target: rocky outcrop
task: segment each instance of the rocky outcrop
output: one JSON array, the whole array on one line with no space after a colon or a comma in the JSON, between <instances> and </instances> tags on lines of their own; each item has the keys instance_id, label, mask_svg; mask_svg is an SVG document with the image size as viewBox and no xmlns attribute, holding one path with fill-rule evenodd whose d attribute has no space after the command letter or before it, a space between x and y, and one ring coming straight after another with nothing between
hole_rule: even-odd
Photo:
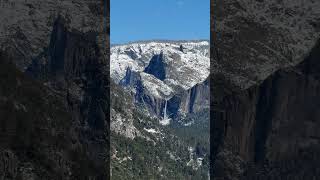
<instances>
[{"instance_id":1,"label":"rocky outcrop","mask_svg":"<svg viewBox=\"0 0 320 180\"><path fill-rule=\"evenodd\" d=\"M209 88L210 90L209 83L209 79L208 79L203 82L198 84L187 90L183 90L179 93L178 93L168 100L168 111L172 118L176 118L182 115L185 116L185 115L197 113L206 109L209 109L209 98L210 100L209 93L210 93Z\"/></svg>"},{"instance_id":2,"label":"rocky outcrop","mask_svg":"<svg viewBox=\"0 0 320 180\"><path fill-rule=\"evenodd\" d=\"M132 96L128 93L120 86L111 81L111 91L113 92L110 99L111 101L111 107L110 105L111 111L110 130L118 135L121 135L127 138L133 139L140 135L141 134L137 129L134 124L134 109L135 107Z\"/></svg>"},{"instance_id":3,"label":"rocky outcrop","mask_svg":"<svg viewBox=\"0 0 320 180\"><path fill-rule=\"evenodd\" d=\"M126 75L120 82L120 85L125 88L132 92L131 93L135 103L143 106L150 111L151 115L152 114L158 115L160 117L161 117L164 104L164 100L160 98L155 97L151 94L148 91L143 85L142 79L140 73L133 71L129 68L127 68Z\"/></svg>"},{"instance_id":4,"label":"rocky outcrop","mask_svg":"<svg viewBox=\"0 0 320 180\"><path fill-rule=\"evenodd\" d=\"M185 52L182 50L184 49L183 45L180 45L179 49L181 52Z\"/></svg>"},{"instance_id":5,"label":"rocky outcrop","mask_svg":"<svg viewBox=\"0 0 320 180\"><path fill-rule=\"evenodd\" d=\"M215 94L213 112L213 130L214 132L211 147L214 160L214 170L213 174L216 178L239 179L290 179L294 177L296 179L312 179L319 176L320 168L316 162L320 160L318 155L320 150L319 131L316 130L320 128L320 116L319 112L320 104L320 83L319 79L320 61L320 44L318 43L312 50L308 57L302 62L295 67L282 69L275 72L260 84L249 88L245 90L238 90L234 87L228 86L225 80L214 77Z\"/></svg>"},{"instance_id":6,"label":"rocky outcrop","mask_svg":"<svg viewBox=\"0 0 320 180\"><path fill-rule=\"evenodd\" d=\"M128 86L139 88L136 86L139 86L139 81L141 84L141 78L140 74L134 71L133 71L128 67L127 66L126 73L126 74L124 78L122 79L121 80L119 84L120 85L124 87L128 87Z\"/></svg>"}]
</instances>

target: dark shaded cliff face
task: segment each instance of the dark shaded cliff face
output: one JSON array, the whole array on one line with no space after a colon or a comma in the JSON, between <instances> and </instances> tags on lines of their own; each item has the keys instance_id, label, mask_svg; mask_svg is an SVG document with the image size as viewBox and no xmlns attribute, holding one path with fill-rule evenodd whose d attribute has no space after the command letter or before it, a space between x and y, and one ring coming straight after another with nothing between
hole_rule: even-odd
<instances>
[{"instance_id":1,"label":"dark shaded cliff face","mask_svg":"<svg viewBox=\"0 0 320 180\"><path fill-rule=\"evenodd\" d=\"M0 28L0 47L9 57L11 64L1 64L0 103L0 129L3 130L0 135L0 177L7 179L107 179L109 155L108 147L109 109L108 72L107 59L109 55L108 47L109 37L109 17L102 18L102 14L108 17L109 5L102 1L77 1L67 0L58 2L53 0L44 2L40 1L30 0L26 1L1 1L0 14L1 23Z\"/></svg>"},{"instance_id":2,"label":"dark shaded cliff face","mask_svg":"<svg viewBox=\"0 0 320 180\"><path fill-rule=\"evenodd\" d=\"M146 108L150 110L150 112L155 113L155 114L160 116L161 114L162 106L161 104L162 100L154 97L143 87L143 84L141 79L141 75L137 72L133 71L128 67L126 71L126 73L125 77L121 80L119 84L123 87L127 89L133 88L131 89L136 93L130 93L133 97L135 102L142 105Z\"/></svg>"},{"instance_id":3,"label":"dark shaded cliff face","mask_svg":"<svg viewBox=\"0 0 320 180\"><path fill-rule=\"evenodd\" d=\"M150 61L149 65L145 68L144 72L145 72L149 74L153 75L157 78L163 81L166 77L165 63L163 58L164 58L162 51L161 53L153 56Z\"/></svg>"},{"instance_id":4,"label":"dark shaded cliff face","mask_svg":"<svg viewBox=\"0 0 320 180\"><path fill-rule=\"evenodd\" d=\"M58 18L54 25L49 46L46 51L41 54L37 60L36 58L27 71L27 73L38 79L47 82L49 86L66 94L69 105L75 107L75 111L79 114L80 122L88 125L92 128L103 129L105 124L105 120L104 109L106 109L107 97L106 87L108 83L107 75L104 69L106 66L106 62L102 58L95 40L96 40L95 32L84 34L77 32L70 32L66 29L64 19ZM44 59L43 65L39 63L39 58Z\"/></svg>"},{"instance_id":5,"label":"dark shaded cliff face","mask_svg":"<svg viewBox=\"0 0 320 180\"><path fill-rule=\"evenodd\" d=\"M21 1L5 1L7 0L1 2L0 12L1 22L3 22L0 26L0 32L1 36L0 43L0 48L11 54L13 56L15 56L15 65L23 72L31 63L33 58L43 51L43 48L49 45L51 31L54 22L58 16L63 16L68 21L68 29L76 29L82 32L95 31L99 33L100 47L103 47L106 41L106 34L109 34L107 27L103 32L102 29L102 24L109 26L109 18L104 19L103 21L102 16L106 16L108 6L109 5L104 6L104 1L80 1L66 0L62 2L58 2L54 0L50 0L43 2L35 0Z\"/></svg>"},{"instance_id":6,"label":"dark shaded cliff face","mask_svg":"<svg viewBox=\"0 0 320 180\"><path fill-rule=\"evenodd\" d=\"M6 179L87 179L91 178L96 179L103 179L103 175L98 163L93 160L87 149L80 135L82 133L78 123L74 120L63 95L57 93L37 82L19 71L13 63L14 59L8 58L8 55L1 52L0 57L0 117L1 121L0 136L0 175Z\"/></svg>"},{"instance_id":7,"label":"dark shaded cliff face","mask_svg":"<svg viewBox=\"0 0 320 180\"><path fill-rule=\"evenodd\" d=\"M299 0L285 1L270 0L266 1L244 0L239 1L235 0L225 1L217 0L210 4L212 9L211 18L211 35L212 39L211 58L211 80L212 86L210 90L212 96L211 101L211 152L213 176L218 179L314 179L319 173L319 167L316 163L319 153L317 134L314 129L318 128L318 84L315 71L319 71L317 52L319 47L315 44L319 38L319 29L315 26L319 21L319 13L320 1L313 1L303 2ZM308 68L306 64L314 64Z\"/></svg>"},{"instance_id":8,"label":"dark shaded cliff face","mask_svg":"<svg viewBox=\"0 0 320 180\"><path fill-rule=\"evenodd\" d=\"M172 117L176 117L180 115L182 114L180 113L187 114L192 114L205 110L209 108L209 98L210 100L209 93L209 79L208 79L204 81L204 82L196 84L196 85L189 89L181 92L173 96L168 102L168 110Z\"/></svg>"},{"instance_id":9,"label":"dark shaded cliff face","mask_svg":"<svg viewBox=\"0 0 320 180\"><path fill-rule=\"evenodd\" d=\"M318 130L320 127L320 83L319 79L320 65L320 44L318 43L312 50L308 57L302 62L295 67L278 70L259 85L254 86L244 90L237 90L229 85L221 76L213 77L214 86L213 119L213 135L212 137L215 142L211 144L214 167L213 172L216 178L223 177L229 179L287 179L312 179L319 176L320 168L318 164L320 158L319 154L320 150L320 134Z\"/></svg>"},{"instance_id":10,"label":"dark shaded cliff face","mask_svg":"<svg viewBox=\"0 0 320 180\"><path fill-rule=\"evenodd\" d=\"M108 122L109 112L109 92L107 88L108 83L108 76L106 70L106 60L104 60L96 42L96 33L82 33L75 31L68 31L64 19L58 18L54 24L49 47L34 60L31 66L27 69L26 73L39 80L45 83L59 94L63 95L68 106L68 110L79 129L78 135L82 145L85 147L85 152L94 163L93 164L101 171L92 176L91 178L106 177L107 171L107 159L109 158L107 150L107 139L109 126Z\"/></svg>"}]
</instances>

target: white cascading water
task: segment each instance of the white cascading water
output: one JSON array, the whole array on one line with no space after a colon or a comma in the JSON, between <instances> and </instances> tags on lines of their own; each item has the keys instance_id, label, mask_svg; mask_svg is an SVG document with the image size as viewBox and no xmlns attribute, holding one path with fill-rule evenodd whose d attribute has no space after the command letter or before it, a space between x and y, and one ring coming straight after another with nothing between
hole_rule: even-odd
<instances>
[{"instance_id":1,"label":"white cascading water","mask_svg":"<svg viewBox=\"0 0 320 180\"><path fill-rule=\"evenodd\" d=\"M163 118L164 119L160 120L160 124L165 125L166 125L170 124L170 119L167 115L167 98L165 101L165 106L163 112L164 112L163 115L164 113Z\"/></svg>"},{"instance_id":2,"label":"white cascading water","mask_svg":"<svg viewBox=\"0 0 320 180\"><path fill-rule=\"evenodd\" d=\"M167 99L165 102L164 112L164 116L163 119L166 120L167 118Z\"/></svg>"}]
</instances>

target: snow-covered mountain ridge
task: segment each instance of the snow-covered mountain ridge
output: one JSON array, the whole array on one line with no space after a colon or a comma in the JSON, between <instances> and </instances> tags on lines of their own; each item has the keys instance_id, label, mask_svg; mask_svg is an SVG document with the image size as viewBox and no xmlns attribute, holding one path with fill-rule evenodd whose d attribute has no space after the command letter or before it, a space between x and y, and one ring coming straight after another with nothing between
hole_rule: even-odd
<instances>
[{"instance_id":1,"label":"snow-covered mountain ridge","mask_svg":"<svg viewBox=\"0 0 320 180\"><path fill-rule=\"evenodd\" d=\"M210 62L209 57L209 42L205 41L200 42L169 43L154 42L144 43L136 43L125 45L115 46L111 48L111 77L117 82L124 78L126 70L129 67L132 71L143 72L144 70L149 64L152 58L156 55L163 53L164 57L164 62L166 65L167 73L166 84L173 84L175 83L187 89L202 81L209 76L209 71ZM190 81L184 81L182 74L186 76ZM180 45L184 48L181 52ZM176 75L177 72L181 73L180 75ZM191 73L187 72L191 71Z\"/></svg>"},{"instance_id":2,"label":"snow-covered mountain ridge","mask_svg":"<svg viewBox=\"0 0 320 180\"><path fill-rule=\"evenodd\" d=\"M172 99L175 96L184 92L189 91L198 84L202 83L208 78L210 71L209 41L187 41L183 42L167 41L163 42L153 41L149 42L139 42L122 45L118 45L111 47L111 67L110 69L111 77L116 83L126 87L134 93L136 100L146 104L158 115L163 114L164 101ZM170 109L170 100L168 106Z\"/></svg>"}]
</instances>

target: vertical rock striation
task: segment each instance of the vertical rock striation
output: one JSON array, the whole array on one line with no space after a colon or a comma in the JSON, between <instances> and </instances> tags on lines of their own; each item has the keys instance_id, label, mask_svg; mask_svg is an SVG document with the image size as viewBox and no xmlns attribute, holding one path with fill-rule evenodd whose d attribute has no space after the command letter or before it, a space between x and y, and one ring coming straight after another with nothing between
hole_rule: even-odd
<instances>
[{"instance_id":1,"label":"vertical rock striation","mask_svg":"<svg viewBox=\"0 0 320 180\"><path fill-rule=\"evenodd\" d=\"M320 168L317 163L320 159L319 153L320 147L319 135L320 121L320 115L319 111L320 107L320 83L319 79L320 61L320 44L318 43L312 50L307 58L296 66L278 70L260 84L244 90L237 90L226 85L219 84L219 77L214 78L215 86L215 94L213 118L214 130L213 138L216 142L211 145L213 157L215 161L214 172L216 177L226 177L230 179L277 179L279 178L284 179L296 177L294 179L312 179L319 176ZM231 165L235 158L239 160Z\"/></svg>"},{"instance_id":2,"label":"vertical rock striation","mask_svg":"<svg viewBox=\"0 0 320 180\"><path fill-rule=\"evenodd\" d=\"M108 45L104 46L107 42L109 21L108 17L102 17L108 10L103 11L104 8L110 8L101 1L74 1L70 0L60 1L49 0L44 2L32 0L24 1L7 1L1 1L0 14L1 23L0 28L0 50L5 52L6 56L1 56L1 60L7 56L11 63L1 63L0 88L0 119L1 123L0 144L0 178L9 179L107 179L109 172L107 167L109 159L108 151L109 115L108 67L106 59L108 55ZM106 27L102 32L102 21Z\"/></svg>"},{"instance_id":3,"label":"vertical rock striation","mask_svg":"<svg viewBox=\"0 0 320 180\"><path fill-rule=\"evenodd\" d=\"M209 81L207 78L204 82L196 84L196 85L191 88L187 90L183 90L172 97L168 102L168 110L173 117L176 117L180 115L193 114L209 108Z\"/></svg>"},{"instance_id":4,"label":"vertical rock striation","mask_svg":"<svg viewBox=\"0 0 320 180\"><path fill-rule=\"evenodd\" d=\"M319 64L319 31L317 27L320 3L316 1L289 0L285 1L269 0L270 1L238 0L222 1L218 0L211 4L213 11L211 18L212 45L211 54L211 82L213 86L210 91L212 95L211 102L211 154L214 179L316 179L319 173L319 166L315 162L319 161L319 148L318 135L315 129L319 128L319 108L318 77L317 73Z\"/></svg>"},{"instance_id":5,"label":"vertical rock striation","mask_svg":"<svg viewBox=\"0 0 320 180\"><path fill-rule=\"evenodd\" d=\"M54 24L49 47L47 48L45 52L41 53L39 58L35 59L32 65L25 71L32 76L45 82L54 90L64 95L73 119L76 122L79 129L79 139L81 140L87 154L94 163L93 167L102 170L94 177L106 176L106 162L107 154L106 139L107 134L106 130L108 128L107 120L109 116L108 96L107 83L108 85L107 73L105 72L106 62L103 58L96 42L96 35L94 32L82 33L75 31L68 31L63 18L59 17ZM44 63L40 64L38 59L44 59Z\"/></svg>"}]
</instances>

